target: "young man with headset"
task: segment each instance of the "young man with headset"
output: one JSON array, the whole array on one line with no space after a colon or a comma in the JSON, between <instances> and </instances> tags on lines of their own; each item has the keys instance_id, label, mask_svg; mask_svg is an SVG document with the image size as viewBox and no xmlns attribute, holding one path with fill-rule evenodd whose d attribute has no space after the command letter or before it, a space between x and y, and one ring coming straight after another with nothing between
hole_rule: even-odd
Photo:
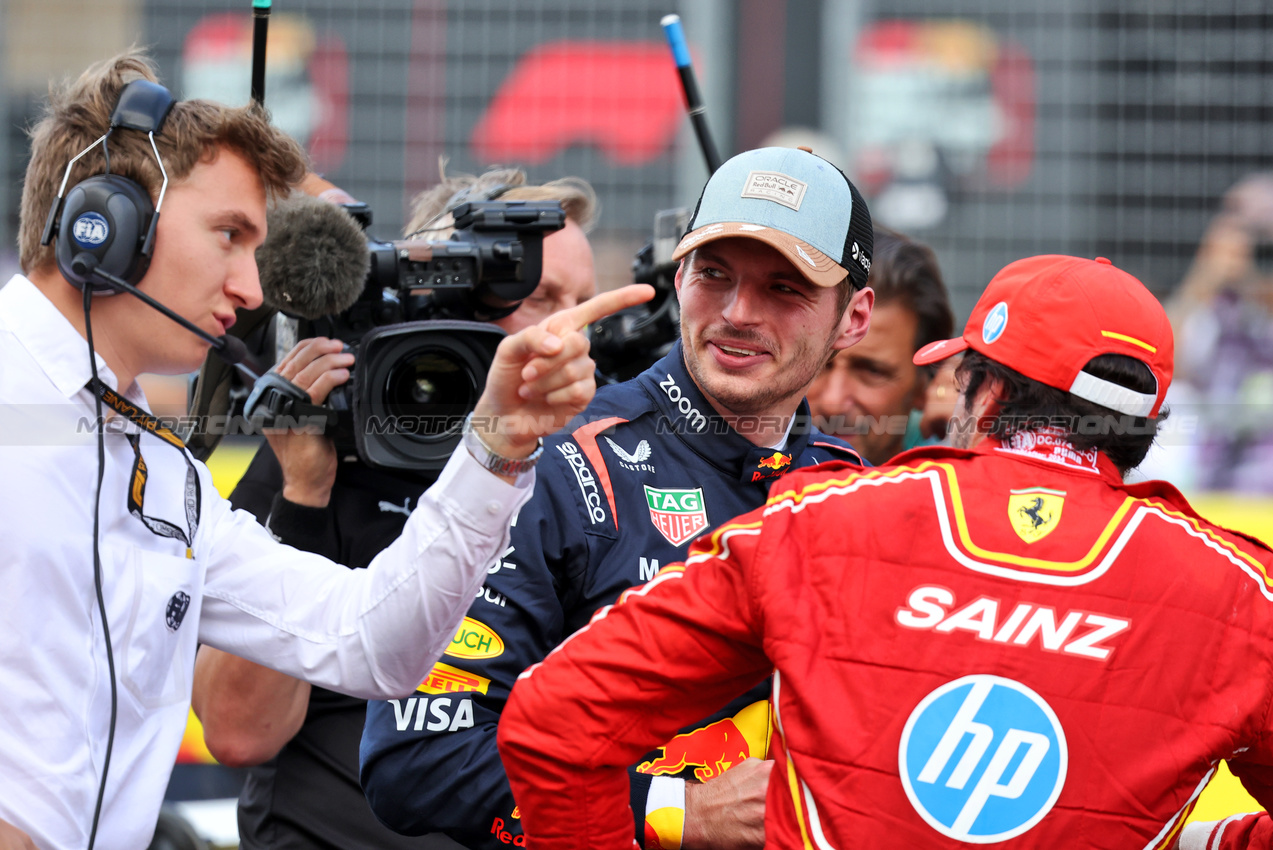
<instances>
[{"instance_id":1,"label":"young man with headset","mask_svg":"<svg viewBox=\"0 0 1273 850\"><path fill-rule=\"evenodd\" d=\"M21 207L20 274L0 289L0 473L10 485L0 499L4 546L0 553L0 618L6 623L4 723L0 723L0 847L136 848L149 839L185 724L196 645L206 643L328 687L379 699L412 691L446 645L506 536L509 519L531 491L538 427L564 422L587 402L593 389L582 324L649 295L648 290L614 294L558 315L503 342L464 445L410 517L402 536L366 570L355 571L279 544L248 514L232 510L174 435L148 415L135 379L142 372L182 373L197 367L212 344L234 356L222 337L239 309L262 301L253 253L265 236L266 196L285 191L305 174L305 155L256 108L232 109L204 101L172 103L144 56L131 52L98 65L52 93L46 114L35 127Z\"/></svg>"},{"instance_id":2,"label":"young man with headset","mask_svg":"<svg viewBox=\"0 0 1273 850\"><path fill-rule=\"evenodd\" d=\"M365 718L365 700L339 694L207 646L200 649L195 668L193 706L202 723L207 746L220 763L249 768L239 802L239 840L242 848L294 848L320 845L345 849L456 847L446 836L407 837L392 832L373 816L358 782L358 749ZM285 433L269 437L230 496L230 504L253 513L280 541L360 569L401 534L408 512L437 474L371 468L355 455L339 458L330 438ZM527 186L525 173L517 169L496 169L485 174L450 176L415 198L406 236L434 240L447 239L454 226L449 211L461 202L493 199L559 202L566 214L566 227L545 237L541 278L536 290L516 310L492 323L511 334L591 298L596 293L592 250L585 232L596 217L596 194L583 179L568 178ZM302 341L278 368L285 377L295 378L312 363L327 376L323 387L346 382L354 355L342 353L340 340L315 339ZM440 711L463 722L461 706ZM316 404L325 401L321 387L310 397Z\"/></svg>"}]
</instances>

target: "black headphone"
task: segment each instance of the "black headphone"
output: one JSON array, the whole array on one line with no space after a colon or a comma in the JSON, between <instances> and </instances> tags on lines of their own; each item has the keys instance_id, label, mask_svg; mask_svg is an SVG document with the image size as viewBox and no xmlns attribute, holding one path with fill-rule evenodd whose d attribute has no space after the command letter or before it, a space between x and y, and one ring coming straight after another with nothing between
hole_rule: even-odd
<instances>
[{"instance_id":1,"label":"black headphone","mask_svg":"<svg viewBox=\"0 0 1273 850\"><path fill-rule=\"evenodd\" d=\"M106 133L69 161L58 194L48 215L40 244L47 245L56 237L55 252L57 264L63 276L78 289L88 288L93 294L112 294L119 290L105 276L114 276L136 286L145 274L153 253L156 227L169 179L153 137L159 132L174 103L171 93L161 85L145 80L136 80L123 87ZM146 133L164 179L157 202L152 204L148 191L134 180L110 172L108 139L119 126ZM66 185L74 164L100 143L103 147L107 172L84 179L66 192ZM107 275L94 275L98 269Z\"/></svg>"}]
</instances>

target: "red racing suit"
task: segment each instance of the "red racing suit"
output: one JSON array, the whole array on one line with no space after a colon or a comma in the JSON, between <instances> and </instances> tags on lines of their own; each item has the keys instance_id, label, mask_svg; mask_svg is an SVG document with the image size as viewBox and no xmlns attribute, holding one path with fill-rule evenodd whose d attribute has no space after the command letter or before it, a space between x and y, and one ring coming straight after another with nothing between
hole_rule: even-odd
<instances>
[{"instance_id":1,"label":"red racing suit","mask_svg":"<svg viewBox=\"0 0 1273 850\"><path fill-rule=\"evenodd\" d=\"M774 671L773 773L767 799L766 846L783 848L952 847L991 843L1004 847L1169 848L1222 758L1263 806L1273 801L1273 587L1270 549L1253 539L1202 520L1174 488L1159 481L1125 486L1106 456L1076 450L1046 434L1027 433L1006 444L986 441L976 449L918 448L875 471L833 463L792 473L773 488L767 504L697 540L685 565L669 566L521 676L499 725L499 745L531 847L631 847L625 766L687 722ZM1207 847L1269 846L1268 816L1252 815L1206 835Z\"/></svg>"}]
</instances>

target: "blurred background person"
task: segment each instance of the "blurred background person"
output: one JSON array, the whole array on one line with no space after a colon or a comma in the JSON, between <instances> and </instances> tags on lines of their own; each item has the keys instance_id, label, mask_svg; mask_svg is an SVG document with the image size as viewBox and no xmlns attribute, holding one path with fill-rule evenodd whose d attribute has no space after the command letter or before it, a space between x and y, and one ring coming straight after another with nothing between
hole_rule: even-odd
<instances>
[{"instance_id":1,"label":"blurred background person","mask_svg":"<svg viewBox=\"0 0 1273 850\"><path fill-rule=\"evenodd\" d=\"M957 354L932 366L936 373L929 381L926 389L924 406L920 413L919 429L920 434L934 441L940 441L946 438L949 422L955 412L958 389L956 378L956 372L962 356Z\"/></svg>"},{"instance_id":2,"label":"blurred background person","mask_svg":"<svg viewBox=\"0 0 1273 850\"><path fill-rule=\"evenodd\" d=\"M950 337L953 329L953 314L936 256L930 248L895 231L877 226L874 231L875 249L868 284L876 294L868 335L853 347L836 353L810 387L807 397L818 428L849 440L870 463L880 465L905 449L944 436L947 414L929 416L926 425L921 413L927 406L927 390L936 368L913 365L913 354L928 343ZM955 393L943 384L936 388L947 393L952 410Z\"/></svg>"},{"instance_id":3,"label":"blurred background person","mask_svg":"<svg viewBox=\"0 0 1273 850\"><path fill-rule=\"evenodd\" d=\"M197 658L193 702L210 751L222 764L249 768L239 800L238 824L242 848L441 848L458 846L442 835L415 837L400 836L378 823L367 804L358 780L358 753L366 702L317 687L205 646ZM355 456L338 459L330 438L276 434L259 451L229 498L234 507L248 510L281 541L304 550L318 552L351 568L362 568L398 535L417 499L434 477L431 473L373 469ZM566 178L541 185L526 185L526 174L518 169L498 169L483 174L450 176L415 198L406 234L434 241L448 238L454 226L450 211L460 203L489 200L559 201L567 215L566 227L545 237L541 280L535 291L510 315L493 323L511 334L595 295L593 256L585 231L596 220L596 197L586 180ZM354 356L341 353L341 341L313 339L301 342L284 361L295 359L301 347L326 346L329 365L338 369Z\"/></svg>"},{"instance_id":4,"label":"blurred background person","mask_svg":"<svg viewBox=\"0 0 1273 850\"><path fill-rule=\"evenodd\" d=\"M1257 173L1241 180L1225 194L1220 210L1208 225L1186 276L1167 306L1177 337L1177 376L1169 401L1179 415L1197 423L1196 432L1181 432L1151 458L1153 475L1161 475L1187 490L1273 493L1273 233L1273 173Z\"/></svg>"}]
</instances>

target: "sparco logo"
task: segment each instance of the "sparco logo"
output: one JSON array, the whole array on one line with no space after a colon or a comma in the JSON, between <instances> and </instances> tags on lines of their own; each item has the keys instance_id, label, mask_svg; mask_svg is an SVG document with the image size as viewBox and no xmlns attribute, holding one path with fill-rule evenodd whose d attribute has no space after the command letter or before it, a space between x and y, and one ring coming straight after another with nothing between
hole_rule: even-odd
<instances>
[{"instance_id":1,"label":"sparco logo","mask_svg":"<svg viewBox=\"0 0 1273 850\"><path fill-rule=\"evenodd\" d=\"M577 480L581 493L589 512L590 519L592 524L605 522L606 515L602 505L602 498L596 481L592 471L587 465L582 454L577 446L571 442L559 444L558 449L570 464Z\"/></svg>"},{"instance_id":2,"label":"sparco logo","mask_svg":"<svg viewBox=\"0 0 1273 850\"><path fill-rule=\"evenodd\" d=\"M690 402L672 376L668 373L666 381L660 382L659 386L695 431L701 432L707 428L707 418Z\"/></svg>"}]
</instances>

